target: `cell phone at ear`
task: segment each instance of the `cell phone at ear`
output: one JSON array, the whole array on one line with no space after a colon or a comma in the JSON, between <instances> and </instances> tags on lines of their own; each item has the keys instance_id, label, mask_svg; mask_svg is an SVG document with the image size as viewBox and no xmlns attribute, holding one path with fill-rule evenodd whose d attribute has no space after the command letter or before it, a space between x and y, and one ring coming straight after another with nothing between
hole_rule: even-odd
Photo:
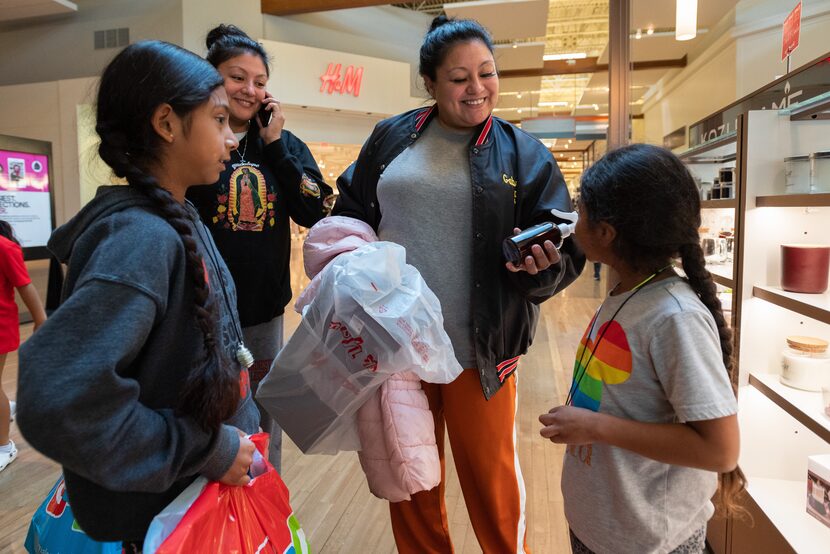
<instances>
[{"instance_id":1,"label":"cell phone at ear","mask_svg":"<svg viewBox=\"0 0 830 554\"><path fill-rule=\"evenodd\" d=\"M270 121L272 114L270 110L266 109L267 105L264 102L258 112L258 119L262 128L267 127Z\"/></svg>"}]
</instances>

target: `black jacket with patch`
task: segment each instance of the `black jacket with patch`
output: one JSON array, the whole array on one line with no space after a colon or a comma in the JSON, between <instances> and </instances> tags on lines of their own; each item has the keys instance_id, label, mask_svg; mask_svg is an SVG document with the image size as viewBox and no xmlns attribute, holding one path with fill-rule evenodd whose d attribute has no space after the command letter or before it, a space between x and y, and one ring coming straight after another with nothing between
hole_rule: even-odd
<instances>
[{"instance_id":1,"label":"black jacket with patch","mask_svg":"<svg viewBox=\"0 0 830 554\"><path fill-rule=\"evenodd\" d=\"M471 191L473 206L473 242L469 251L473 259L473 303L471 307L477 363L484 395L488 399L500 389L503 382L516 369L518 357L526 352L532 341L538 318L540 304L575 280L584 266L585 257L570 237L565 240L560 250L561 262L533 276L525 272L513 273L506 270L501 245L504 238L512 236L514 226L523 229L545 221L557 220L551 214L551 208L572 211L570 197L561 173L550 152L534 137L503 120L491 116L478 128L470 145ZM358 158L337 181L339 195L332 214L353 217L365 221L377 231L383 212L377 198L377 183L385 168L402 152L421 136L423 129L437 116L437 107L431 106L410 111L380 122L364 145ZM453 269L448 259L448 272Z\"/></svg>"},{"instance_id":2,"label":"black jacket with patch","mask_svg":"<svg viewBox=\"0 0 830 554\"><path fill-rule=\"evenodd\" d=\"M196 206L205 225L210 229L217 246L231 273L238 292L238 310L242 326L247 327L266 322L282 314L292 296L289 268L291 246L289 217L302 227L310 227L326 215L330 207L332 189L326 184L308 147L298 137L283 129L280 139L266 146L259 136L259 128L253 123L216 184L191 187L186 196ZM245 160L258 167L241 165L243 151Z\"/></svg>"}]
</instances>

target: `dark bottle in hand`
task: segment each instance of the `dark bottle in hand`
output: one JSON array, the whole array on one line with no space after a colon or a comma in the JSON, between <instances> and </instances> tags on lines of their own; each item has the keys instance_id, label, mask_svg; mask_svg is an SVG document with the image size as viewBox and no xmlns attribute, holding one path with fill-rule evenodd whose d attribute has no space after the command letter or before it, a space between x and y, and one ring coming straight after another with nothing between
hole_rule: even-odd
<instances>
[{"instance_id":1,"label":"dark bottle in hand","mask_svg":"<svg viewBox=\"0 0 830 554\"><path fill-rule=\"evenodd\" d=\"M575 212L562 212L558 210L552 210L553 214L559 218L564 219L571 223L561 223L545 222L528 228L513 236L504 239L502 246L503 253L506 260L516 266L520 266L527 256L532 256L531 246L538 243L544 250L544 242L550 240L556 248L560 247L563 240L574 232L577 217Z\"/></svg>"}]
</instances>

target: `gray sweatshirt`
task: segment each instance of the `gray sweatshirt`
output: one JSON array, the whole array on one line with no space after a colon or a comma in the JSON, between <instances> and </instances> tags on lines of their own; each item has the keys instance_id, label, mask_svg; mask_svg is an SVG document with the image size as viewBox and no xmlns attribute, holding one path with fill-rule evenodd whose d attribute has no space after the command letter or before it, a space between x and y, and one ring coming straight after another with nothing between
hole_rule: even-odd
<instances>
[{"instance_id":1,"label":"gray sweatshirt","mask_svg":"<svg viewBox=\"0 0 830 554\"><path fill-rule=\"evenodd\" d=\"M240 368L240 382L245 391L236 414L217 432L206 432L192 419L175 412L182 386L197 360L203 359L203 336L195 321L192 278L187 268L184 247L177 232L155 211L150 200L129 186L104 187L80 213L53 233L48 247L68 268L60 307L21 348L17 416L21 432L34 447L63 466L71 507L80 526L95 540L142 540L151 520L199 474L216 480L230 468L239 446L237 427L247 433L256 432L259 418L245 376L234 357L238 337L229 307L235 311L236 297L232 279L195 212L190 206L196 242L209 274L210 300L218 320L216 333L225 362Z\"/></svg>"}]
</instances>

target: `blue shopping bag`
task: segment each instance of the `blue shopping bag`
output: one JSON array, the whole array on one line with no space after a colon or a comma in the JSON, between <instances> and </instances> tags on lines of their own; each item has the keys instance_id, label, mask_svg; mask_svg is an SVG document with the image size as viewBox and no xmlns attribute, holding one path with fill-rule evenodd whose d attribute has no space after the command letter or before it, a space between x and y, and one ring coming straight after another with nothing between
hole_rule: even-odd
<instances>
[{"instance_id":1,"label":"blue shopping bag","mask_svg":"<svg viewBox=\"0 0 830 554\"><path fill-rule=\"evenodd\" d=\"M121 543L112 542L108 543L103 543L95 541L85 534L76 522L68 502L63 476L61 476L51 490L49 494L33 515L24 545L29 554L121 554L122 548Z\"/></svg>"}]
</instances>

